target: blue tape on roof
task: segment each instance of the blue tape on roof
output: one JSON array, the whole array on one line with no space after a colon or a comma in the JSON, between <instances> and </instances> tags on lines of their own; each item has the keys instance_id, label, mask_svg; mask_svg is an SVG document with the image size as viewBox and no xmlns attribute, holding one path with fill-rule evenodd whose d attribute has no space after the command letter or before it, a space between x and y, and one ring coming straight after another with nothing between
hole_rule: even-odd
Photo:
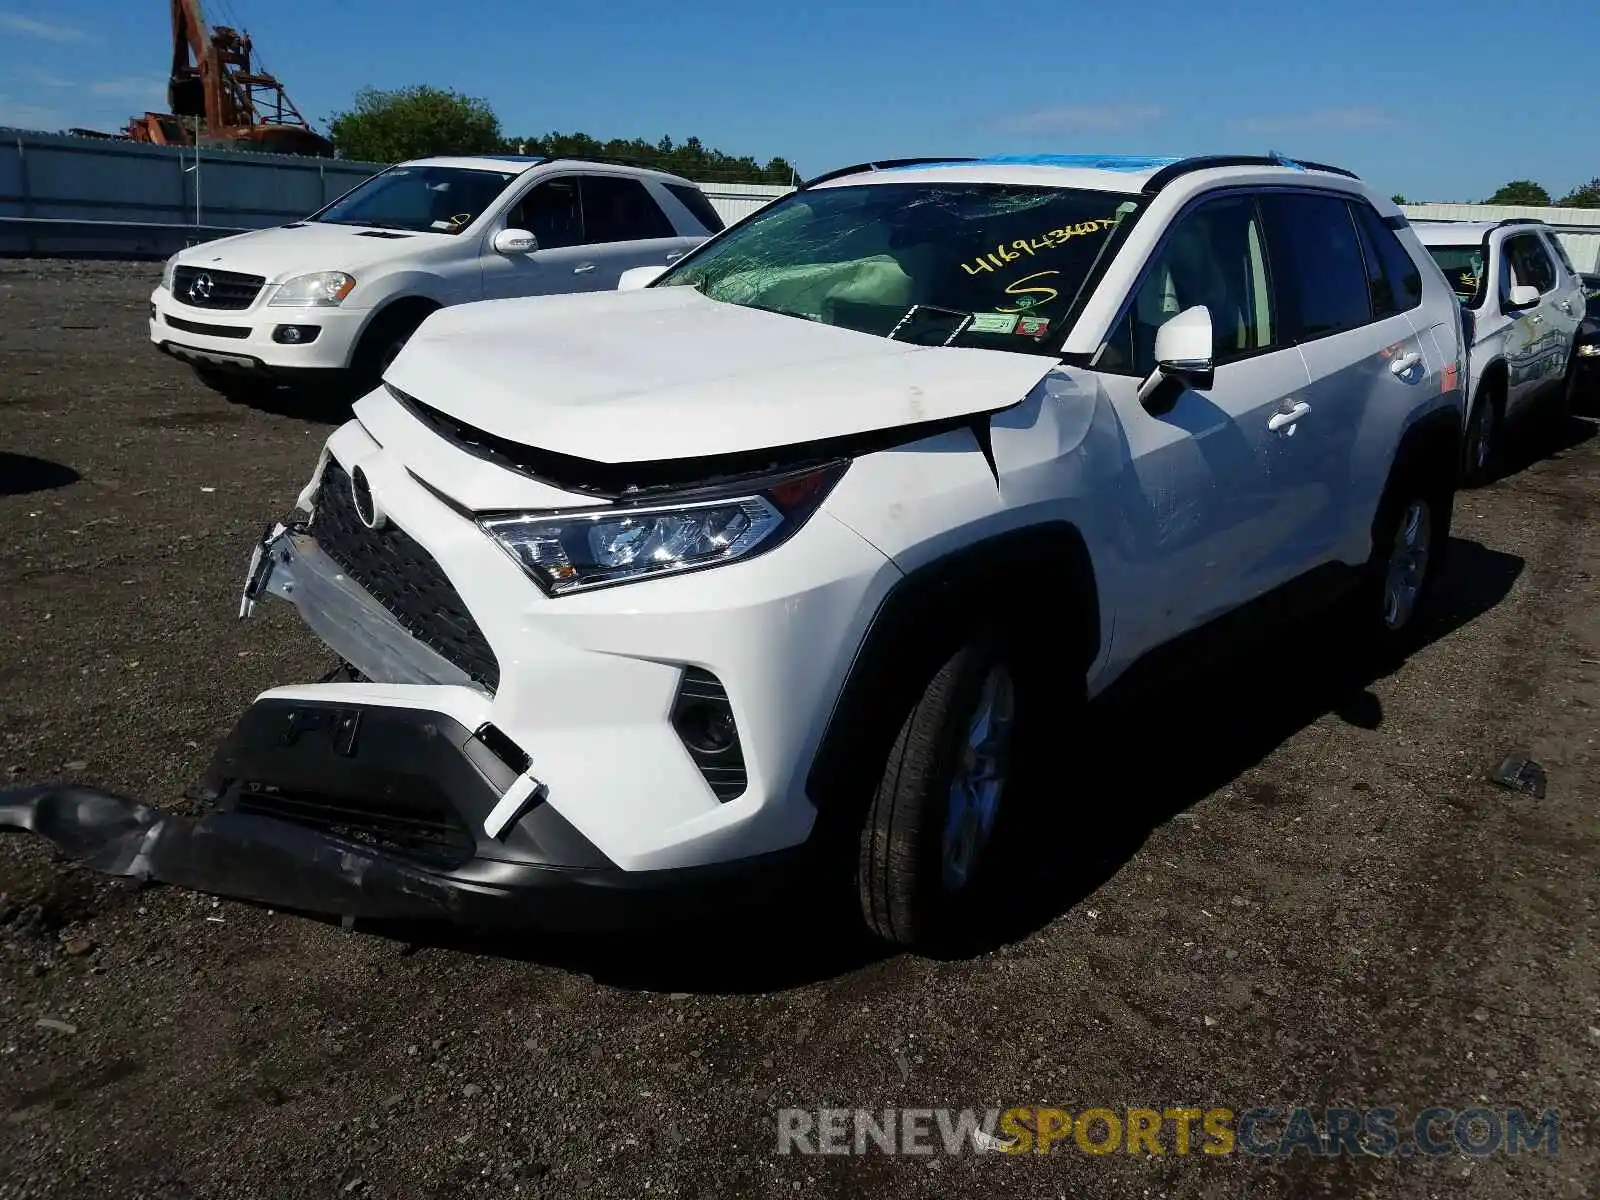
<instances>
[{"instance_id":1,"label":"blue tape on roof","mask_svg":"<svg viewBox=\"0 0 1600 1200\"><path fill-rule=\"evenodd\" d=\"M1035 155L991 155L971 160L917 164L912 166L885 168L889 170L912 170L944 166L1004 165L1039 166L1130 172L1153 171L1184 160L1180 157L1152 156L1039 154Z\"/></svg>"}]
</instances>

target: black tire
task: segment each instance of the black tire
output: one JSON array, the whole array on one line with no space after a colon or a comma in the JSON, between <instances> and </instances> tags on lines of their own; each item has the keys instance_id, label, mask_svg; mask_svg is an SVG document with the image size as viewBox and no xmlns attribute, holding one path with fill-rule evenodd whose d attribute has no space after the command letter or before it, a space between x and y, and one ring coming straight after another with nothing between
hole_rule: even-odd
<instances>
[{"instance_id":1,"label":"black tire","mask_svg":"<svg viewBox=\"0 0 1600 1200\"><path fill-rule=\"evenodd\" d=\"M1354 604L1353 616L1358 643L1385 667L1397 663L1418 647L1424 634L1449 543L1455 492L1448 462L1414 461L1398 464L1381 500L1373 528L1373 546ZM1407 564L1401 544L1423 553ZM1396 594L1411 589L1398 586L1406 581L1415 586L1408 603Z\"/></svg>"},{"instance_id":2,"label":"black tire","mask_svg":"<svg viewBox=\"0 0 1600 1200\"><path fill-rule=\"evenodd\" d=\"M1482 386L1474 402L1462 448L1461 482L1464 486L1474 488L1486 485L1496 478L1502 462L1504 419L1504 394L1495 380Z\"/></svg>"},{"instance_id":3,"label":"black tire","mask_svg":"<svg viewBox=\"0 0 1600 1200\"><path fill-rule=\"evenodd\" d=\"M364 392L376 387L381 380L384 372L419 326L435 309L406 304L380 314L364 334L353 355L349 381L359 391Z\"/></svg>"},{"instance_id":4,"label":"black tire","mask_svg":"<svg viewBox=\"0 0 1600 1200\"><path fill-rule=\"evenodd\" d=\"M1021 746L1016 730L1030 697L1023 677L993 640L979 637L967 643L940 666L902 722L861 826L856 885L863 917L875 935L899 947L927 950L950 949L968 938L993 896L999 856L996 832L1005 817ZM952 785L963 764L975 717L990 688L1003 709L1005 689L1010 689L1009 734L997 755L1002 784L986 831L956 882L955 863L947 861L945 842L952 806Z\"/></svg>"}]
</instances>

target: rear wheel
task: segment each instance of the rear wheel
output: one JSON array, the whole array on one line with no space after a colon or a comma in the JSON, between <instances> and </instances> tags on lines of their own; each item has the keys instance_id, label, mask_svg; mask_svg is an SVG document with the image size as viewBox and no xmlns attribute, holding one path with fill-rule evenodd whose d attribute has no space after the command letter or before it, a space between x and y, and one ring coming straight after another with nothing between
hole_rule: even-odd
<instances>
[{"instance_id":1,"label":"rear wheel","mask_svg":"<svg viewBox=\"0 0 1600 1200\"><path fill-rule=\"evenodd\" d=\"M1423 465L1402 468L1386 490L1373 530L1373 546L1358 599L1356 614L1361 640L1383 659L1397 660L1419 644L1448 544L1455 492L1445 479L1446 471Z\"/></svg>"},{"instance_id":2,"label":"rear wheel","mask_svg":"<svg viewBox=\"0 0 1600 1200\"><path fill-rule=\"evenodd\" d=\"M857 881L862 912L870 928L883 939L904 946L932 948L951 943L970 931L983 911L994 880L995 836L1017 757L1017 722L1028 696L1012 663L991 639L977 638L967 643L939 667L903 721L887 759L860 834Z\"/></svg>"}]
</instances>

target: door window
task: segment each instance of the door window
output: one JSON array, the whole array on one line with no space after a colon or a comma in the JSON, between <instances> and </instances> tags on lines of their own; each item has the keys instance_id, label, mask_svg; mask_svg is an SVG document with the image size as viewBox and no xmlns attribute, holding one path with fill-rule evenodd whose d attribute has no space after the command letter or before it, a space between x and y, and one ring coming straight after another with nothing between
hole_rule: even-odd
<instances>
[{"instance_id":1,"label":"door window","mask_svg":"<svg viewBox=\"0 0 1600 1200\"><path fill-rule=\"evenodd\" d=\"M1304 342L1361 326L1373 320L1367 269L1350 208L1341 197L1306 193L1267 193L1261 198L1276 286L1285 306L1285 326L1293 341Z\"/></svg>"},{"instance_id":2,"label":"door window","mask_svg":"<svg viewBox=\"0 0 1600 1200\"><path fill-rule=\"evenodd\" d=\"M1153 259L1125 315L1105 347L1097 367L1145 376L1155 369L1154 348L1157 328L1176 314L1199 304L1208 308L1213 325L1215 362L1222 364L1277 346L1276 315L1270 286L1262 231L1252 196L1235 195L1204 202L1178 220Z\"/></svg>"},{"instance_id":3,"label":"door window","mask_svg":"<svg viewBox=\"0 0 1600 1200\"><path fill-rule=\"evenodd\" d=\"M1546 240L1570 275L1576 277L1578 273L1559 235L1552 233L1546 234Z\"/></svg>"},{"instance_id":4,"label":"door window","mask_svg":"<svg viewBox=\"0 0 1600 1200\"><path fill-rule=\"evenodd\" d=\"M639 179L619 176L589 175L582 177L582 200L585 235L587 244L676 237L676 230Z\"/></svg>"},{"instance_id":5,"label":"door window","mask_svg":"<svg viewBox=\"0 0 1600 1200\"><path fill-rule=\"evenodd\" d=\"M666 183L664 185L669 193L685 206L694 218L710 233L720 232L725 227L724 222L711 203L701 190L693 185Z\"/></svg>"},{"instance_id":6,"label":"door window","mask_svg":"<svg viewBox=\"0 0 1600 1200\"><path fill-rule=\"evenodd\" d=\"M582 244L585 240L579 193L578 180L574 177L548 180L537 185L524 196L512 214L510 227L525 229L533 233L541 249L557 248Z\"/></svg>"},{"instance_id":7,"label":"door window","mask_svg":"<svg viewBox=\"0 0 1600 1200\"><path fill-rule=\"evenodd\" d=\"M1538 234L1520 234L1506 240L1505 251L1515 286L1529 285L1534 287L1541 295L1553 290L1557 283L1555 267Z\"/></svg>"},{"instance_id":8,"label":"door window","mask_svg":"<svg viewBox=\"0 0 1600 1200\"><path fill-rule=\"evenodd\" d=\"M1420 304L1422 297L1421 273L1405 248L1370 205L1360 201L1352 201L1349 206L1355 215L1367 272L1372 313L1375 318L1382 318L1410 310Z\"/></svg>"}]
</instances>

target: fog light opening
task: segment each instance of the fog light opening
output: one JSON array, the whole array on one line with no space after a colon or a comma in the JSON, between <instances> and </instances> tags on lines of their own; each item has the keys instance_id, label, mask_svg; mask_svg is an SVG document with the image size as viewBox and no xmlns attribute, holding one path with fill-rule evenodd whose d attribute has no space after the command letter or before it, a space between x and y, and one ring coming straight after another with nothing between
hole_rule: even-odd
<instances>
[{"instance_id":1,"label":"fog light opening","mask_svg":"<svg viewBox=\"0 0 1600 1200\"><path fill-rule=\"evenodd\" d=\"M273 340L279 344L298 345L308 344L315 341L320 332L320 327L313 325L278 325L273 332Z\"/></svg>"}]
</instances>

